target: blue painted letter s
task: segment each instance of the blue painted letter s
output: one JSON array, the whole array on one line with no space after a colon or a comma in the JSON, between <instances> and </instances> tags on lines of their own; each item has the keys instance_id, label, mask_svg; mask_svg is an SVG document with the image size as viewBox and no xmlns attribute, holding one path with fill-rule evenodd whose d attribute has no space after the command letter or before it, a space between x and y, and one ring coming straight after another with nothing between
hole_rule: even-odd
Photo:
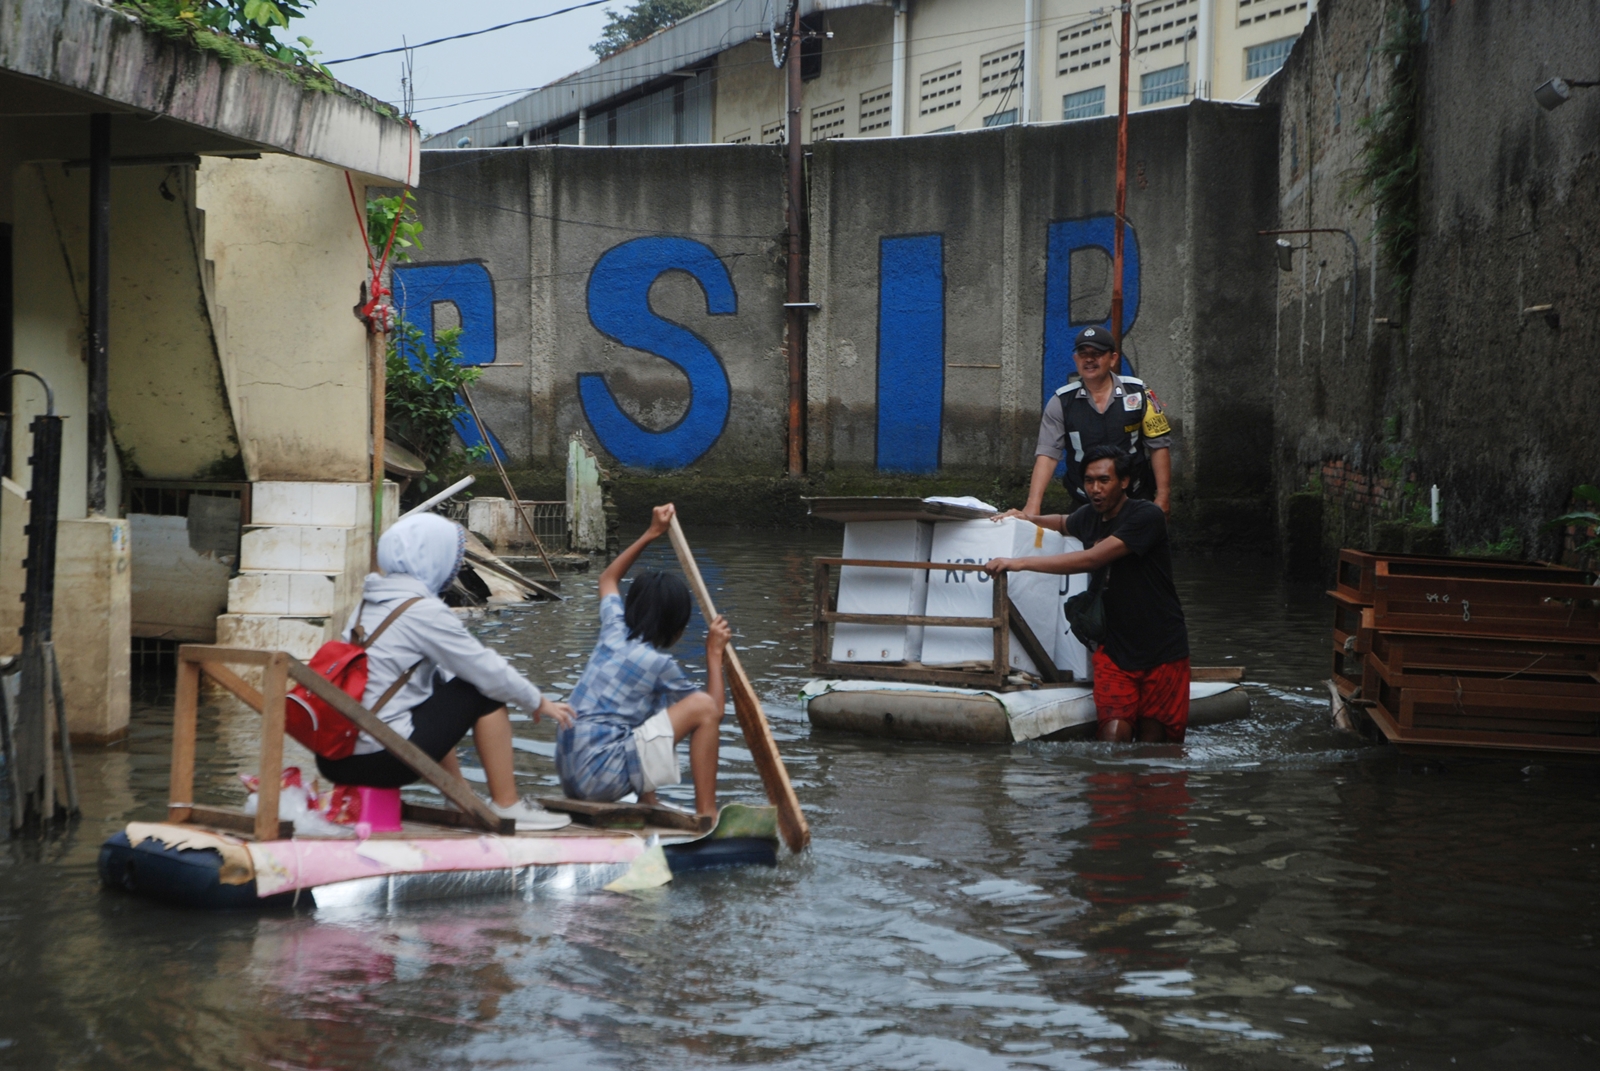
<instances>
[{"instance_id":1,"label":"blue painted letter s","mask_svg":"<svg viewBox=\"0 0 1600 1071\"><path fill-rule=\"evenodd\" d=\"M705 341L688 329L658 317L650 307L649 292L657 277L673 269L691 274L704 290L708 314L725 315L737 312L737 299L727 268L707 245L684 238L659 236L634 239L607 250L592 270L587 291L588 313L593 327L624 346L653 354L674 364L689 378L690 402L682 418L670 428L655 432L640 426L620 408L601 374L587 373L577 377L581 405L602 446L625 465L648 468L675 468L689 465L705 454L721 435L730 411L730 387L724 366Z\"/></svg>"}]
</instances>

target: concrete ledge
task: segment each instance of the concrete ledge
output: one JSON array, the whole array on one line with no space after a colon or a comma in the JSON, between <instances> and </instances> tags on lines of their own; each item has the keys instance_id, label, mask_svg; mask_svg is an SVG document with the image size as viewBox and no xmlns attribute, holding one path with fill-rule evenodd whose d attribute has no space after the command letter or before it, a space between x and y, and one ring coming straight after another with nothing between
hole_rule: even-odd
<instances>
[{"instance_id":1,"label":"concrete ledge","mask_svg":"<svg viewBox=\"0 0 1600 1071\"><path fill-rule=\"evenodd\" d=\"M131 14L84 0L0 0L0 69L43 80L135 109L234 137L253 145L348 169L398 185L413 185L419 173L420 144L415 131L406 123L379 113L365 95L348 88L345 95L303 88L284 75L262 67L227 63L215 55L149 31Z\"/></svg>"}]
</instances>

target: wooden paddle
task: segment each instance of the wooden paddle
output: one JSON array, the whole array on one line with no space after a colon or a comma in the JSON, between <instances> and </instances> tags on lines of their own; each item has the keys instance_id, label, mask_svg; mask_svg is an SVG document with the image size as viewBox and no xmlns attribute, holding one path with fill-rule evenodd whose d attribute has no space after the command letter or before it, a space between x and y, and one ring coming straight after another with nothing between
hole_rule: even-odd
<instances>
[{"instance_id":1,"label":"wooden paddle","mask_svg":"<svg viewBox=\"0 0 1600 1071\"><path fill-rule=\"evenodd\" d=\"M779 830L791 851L798 853L808 845L810 837L809 826L802 812L758 697L731 643L725 649L725 663L727 683L733 699L736 716L770 802L777 808ZM694 591L707 624L717 617L711 597L675 515L670 522L669 535L680 564Z\"/></svg>"}]
</instances>

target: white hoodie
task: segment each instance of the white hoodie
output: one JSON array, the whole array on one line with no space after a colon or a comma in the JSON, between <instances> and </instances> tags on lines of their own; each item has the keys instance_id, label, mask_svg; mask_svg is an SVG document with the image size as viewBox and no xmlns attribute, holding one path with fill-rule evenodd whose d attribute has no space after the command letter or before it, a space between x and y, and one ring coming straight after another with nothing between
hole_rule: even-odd
<instances>
[{"instance_id":1,"label":"white hoodie","mask_svg":"<svg viewBox=\"0 0 1600 1071\"><path fill-rule=\"evenodd\" d=\"M446 680L461 677L488 697L532 712L542 703L541 692L502 658L471 635L457 616L435 594L428 583L409 572L392 571L404 561L396 544L411 543L412 558L418 557L415 537L422 536L430 558L446 553L455 560L456 547L444 547L443 531L427 531L440 525L450 525L449 544L456 543L455 525L435 515L421 515L400 522L380 539L380 565L391 571L391 575L369 574L364 581L363 600L346 623L345 639L358 622L369 636L395 608L408 599L423 597L392 623L368 650L368 679L362 703L370 709L389 686L414 664L421 663L406 683L387 703L378 717L407 739L413 731L411 710L431 695L436 672ZM408 563L409 567L436 580L441 573L445 584L455 574L448 563L435 569ZM353 753L368 754L383 750L375 740L363 732Z\"/></svg>"}]
</instances>

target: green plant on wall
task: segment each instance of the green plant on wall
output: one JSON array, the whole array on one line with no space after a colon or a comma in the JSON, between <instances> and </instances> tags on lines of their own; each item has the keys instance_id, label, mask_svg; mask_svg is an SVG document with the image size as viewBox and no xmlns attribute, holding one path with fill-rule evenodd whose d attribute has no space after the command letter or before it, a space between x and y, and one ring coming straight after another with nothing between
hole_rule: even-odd
<instances>
[{"instance_id":1,"label":"green plant on wall","mask_svg":"<svg viewBox=\"0 0 1600 1071\"><path fill-rule=\"evenodd\" d=\"M1591 508L1586 510L1575 510L1557 517L1546 524L1546 530L1575 527L1588 533L1587 538L1573 549L1580 555L1600 555L1600 508ZM1600 507L1600 488L1585 483L1574 490L1573 496Z\"/></svg>"},{"instance_id":2,"label":"green plant on wall","mask_svg":"<svg viewBox=\"0 0 1600 1071\"><path fill-rule=\"evenodd\" d=\"M460 363L459 328L439 330L430 353L422 329L402 319L397 321L390 335L387 355L386 436L406 447L427 465L427 474L413 483L412 488L422 493L456 478L470 463L488 458L488 447L483 445L463 450L454 430L454 421L468 411L460 391L478 380L482 369Z\"/></svg>"},{"instance_id":3,"label":"green plant on wall","mask_svg":"<svg viewBox=\"0 0 1600 1071\"><path fill-rule=\"evenodd\" d=\"M183 39L195 47L215 54L228 62L272 66L274 60L295 81L310 88L333 89L336 84L327 68L316 62L312 39L301 35L293 45L278 41L277 30L289 28L291 20L304 17L317 0L115 0L117 6L134 13L147 28L171 38Z\"/></svg>"},{"instance_id":4,"label":"green plant on wall","mask_svg":"<svg viewBox=\"0 0 1600 1071\"><path fill-rule=\"evenodd\" d=\"M381 256L393 233L391 260L398 262L410 261L410 250L423 251L421 235L424 228L410 200L403 195L368 198L367 209L368 241L376 256Z\"/></svg>"},{"instance_id":5,"label":"green plant on wall","mask_svg":"<svg viewBox=\"0 0 1600 1071\"><path fill-rule=\"evenodd\" d=\"M1357 124L1366 136L1353 186L1376 211L1376 226L1380 248L1402 308L1408 303L1417 258L1419 231L1420 154L1417 135L1419 103L1418 58L1422 42L1422 21L1414 0L1400 0L1389 9L1389 29L1377 53L1392 63L1387 93L1373 113Z\"/></svg>"}]
</instances>

